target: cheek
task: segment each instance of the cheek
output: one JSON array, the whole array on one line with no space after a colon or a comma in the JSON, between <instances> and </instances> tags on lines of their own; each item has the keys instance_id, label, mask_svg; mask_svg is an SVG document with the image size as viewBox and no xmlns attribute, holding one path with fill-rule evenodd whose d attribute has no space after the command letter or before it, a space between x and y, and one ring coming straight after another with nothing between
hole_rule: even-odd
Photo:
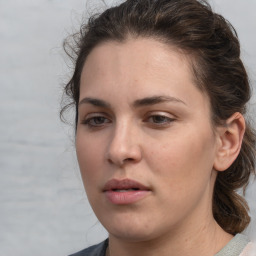
<instances>
[{"instance_id":1,"label":"cheek","mask_svg":"<svg viewBox=\"0 0 256 256\"><path fill-rule=\"evenodd\" d=\"M212 168L213 150L206 142L208 141L213 146L212 142L209 141L209 137L204 140L200 137L192 136L183 136L172 140L172 143L167 143L151 151L148 164L153 172L154 188L160 205L165 205L165 211L163 214L163 218L165 218L166 211L175 213L175 211L180 217L189 212L206 197L209 202L211 201L212 193Z\"/></svg>"},{"instance_id":2,"label":"cheek","mask_svg":"<svg viewBox=\"0 0 256 256\"><path fill-rule=\"evenodd\" d=\"M168 186L172 186L176 190L184 189L184 187L195 186L201 182L206 182L210 177L213 165L214 157L214 141L211 134L201 134L198 136L196 132L188 134L184 134L173 137L167 138L162 145L151 147L152 149L149 153L149 166L154 166L153 170L155 170L155 175L160 175Z\"/></svg>"},{"instance_id":3,"label":"cheek","mask_svg":"<svg viewBox=\"0 0 256 256\"><path fill-rule=\"evenodd\" d=\"M92 141L91 142L89 138L81 138L78 133L76 140L76 148L77 156L81 174L85 188L87 191L91 185L93 188L98 179L99 179L100 171L102 168L100 165L103 154L103 149L102 148L97 141Z\"/></svg>"}]
</instances>

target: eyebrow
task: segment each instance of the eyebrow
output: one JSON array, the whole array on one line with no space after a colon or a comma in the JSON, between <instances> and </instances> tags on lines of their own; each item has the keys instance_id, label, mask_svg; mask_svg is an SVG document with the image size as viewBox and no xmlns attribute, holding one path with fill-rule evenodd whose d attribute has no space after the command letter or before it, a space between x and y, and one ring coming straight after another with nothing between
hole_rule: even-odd
<instances>
[{"instance_id":1,"label":"eyebrow","mask_svg":"<svg viewBox=\"0 0 256 256\"><path fill-rule=\"evenodd\" d=\"M135 100L133 104L132 104L134 108L140 107L153 105L166 102L170 102L181 103L185 105L188 105L183 101L175 97L167 96L152 96L150 97L143 98L141 99ZM95 98L87 97L85 98L83 98L79 103L79 105L84 104L90 104L99 107L107 108L111 108L111 105L107 102L103 100Z\"/></svg>"},{"instance_id":2,"label":"eyebrow","mask_svg":"<svg viewBox=\"0 0 256 256\"><path fill-rule=\"evenodd\" d=\"M136 100L133 105L135 107L139 107L153 105L166 102L170 102L181 103L185 105L188 105L185 102L180 99L174 97L168 96L151 96L153 97L148 97L141 99Z\"/></svg>"},{"instance_id":3,"label":"eyebrow","mask_svg":"<svg viewBox=\"0 0 256 256\"><path fill-rule=\"evenodd\" d=\"M87 98L83 98L79 103L79 105L83 104L87 104L85 103L89 104L99 107L110 108L111 106L111 105L103 100L98 99L94 98L86 97Z\"/></svg>"}]
</instances>

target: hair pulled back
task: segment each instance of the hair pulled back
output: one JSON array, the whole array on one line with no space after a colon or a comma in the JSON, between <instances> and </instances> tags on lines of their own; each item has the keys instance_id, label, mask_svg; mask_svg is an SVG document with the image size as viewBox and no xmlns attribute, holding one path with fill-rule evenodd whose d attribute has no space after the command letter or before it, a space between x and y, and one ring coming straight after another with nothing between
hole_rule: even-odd
<instances>
[{"instance_id":1,"label":"hair pulled back","mask_svg":"<svg viewBox=\"0 0 256 256\"><path fill-rule=\"evenodd\" d=\"M235 29L220 15L214 13L208 3L202 0L128 0L118 6L108 9L100 15L96 15L90 18L87 24L82 25L80 32L72 36L73 41L70 43L69 37L64 43L64 47L69 56L74 59L75 67L71 80L66 84L65 91L71 102L62 108L61 116L70 105L74 105L76 110L76 124L77 126L80 79L83 66L89 53L98 45L107 41L125 42L128 38L152 38L163 42L169 45L174 46L190 56L192 69L196 83L200 89L207 94L211 102L212 120L214 126L221 125L236 111L246 115L246 104L250 98L251 92L246 71L240 57L240 46ZM213 215L220 226L226 231L233 234L243 231L250 222L249 211L247 203L236 191L240 188L245 189L249 181L250 174L255 172L255 152L256 136L248 121L239 156L229 168L223 172L219 172L216 180L213 198Z\"/></svg>"}]
</instances>

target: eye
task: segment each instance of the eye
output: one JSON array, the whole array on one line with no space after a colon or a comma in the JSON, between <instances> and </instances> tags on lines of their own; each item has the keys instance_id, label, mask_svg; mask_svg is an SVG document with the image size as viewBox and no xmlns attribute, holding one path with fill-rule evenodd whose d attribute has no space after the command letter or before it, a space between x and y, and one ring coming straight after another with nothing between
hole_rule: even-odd
<instances>
[{"instance_id":1,"label":"eye","mask_svg":"<svg viewBox=\"0 0 256 256\"><path fill-rule=\"evenodd\" d=\"M103 116L91 116L93 117L88 117L80 123L87 125L92 128L95 127L102 127L107 124L111 122L109 119Z\"/></svg>"},{"instance_id":2,"label":"eye","mask_svg":"<svg viewBox=\"0 0 256 256\"><path fill-rule=\"evenodd\" d=\"M174 121L175 121L175 118L167 116L168 115L162 114L152 114L154 115L150 115L145 121L150 123L151 124L155 126L162 127L167 126Z\"/></svg>"},{"instance_id":3,"label":"eye","mask_svg":"<svg viewBox=\"0 0 256 256\"><path fill-rule=\"evenodd\" d=\"M171 120L171 119L165 116L157 115L155 115L149 118L153 123L163 123L170 122Z\"/></svg>"}]
</instances>

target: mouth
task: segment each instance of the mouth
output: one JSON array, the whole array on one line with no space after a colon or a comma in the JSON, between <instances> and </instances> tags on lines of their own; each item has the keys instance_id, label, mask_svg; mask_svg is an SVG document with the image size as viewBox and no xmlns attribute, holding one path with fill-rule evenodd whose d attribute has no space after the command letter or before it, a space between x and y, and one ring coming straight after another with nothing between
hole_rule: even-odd
<instances>
[{"instance_id":1,"label":"mouth","mask_svg":"<svg viewBox=\"0 0 256 256\"><path fill-rule=\"evenodd\" d=\"M130 188L128 189L113 189L112 191L118 192L122 192L133 191L137 191L141 189L135 188Z\"/></svg>"},{"instance_id":2,"label":"mouth","mask_svg":"<svg viewBox=\"0 0 256 256\"><path fill-rule=\"evenodd\" d=\"M108 191L122 192L133 191L137 191L141 190L148 191L151 190L146 186L136 181L130 179L116 180L118 179L113 179L109 181L108 181L104 187L103 191L105 192Z\"/></svg>"},{"instance_id":3,"label":"mouth","mask_svg":"<svg viewBox=\"0 0 256 256\"><path fill-rule=\"evenodd\" d=\"M103 191L109 201L113 204L118 205L122 205L131 204L136 202L146 197L150 192L150 188L136 181L128 179L119 180L115 179L111 179L113 180L108 181L104 187Z\"/></svg>"}]
</instances>

